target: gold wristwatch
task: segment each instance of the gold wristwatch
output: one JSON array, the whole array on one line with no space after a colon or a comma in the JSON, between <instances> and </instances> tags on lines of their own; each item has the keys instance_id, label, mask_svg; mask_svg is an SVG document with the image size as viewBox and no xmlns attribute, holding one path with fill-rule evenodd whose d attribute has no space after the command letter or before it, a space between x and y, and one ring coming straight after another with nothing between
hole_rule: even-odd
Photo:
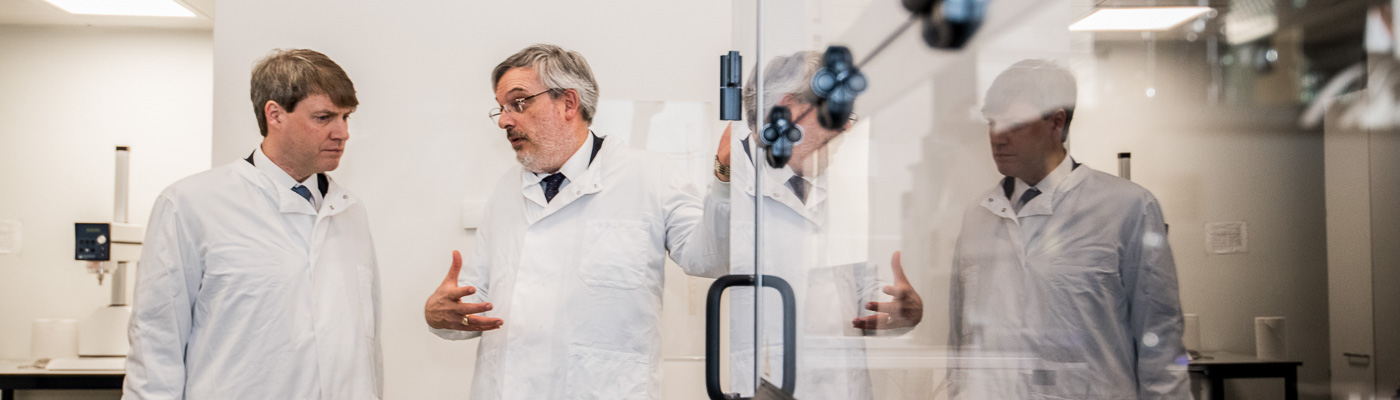
<instances>
[{"instance_id":1,"label":"gold wristwatch","mask_svg":"<svg viewBox=\"0 0 1400 400\"><path fill-rule=\"evenodd\" d=\"M716 155L714 165L715 173L726 181L730 178L730 170L729 166L722 164Z\"/></svg>"}]
</instances>

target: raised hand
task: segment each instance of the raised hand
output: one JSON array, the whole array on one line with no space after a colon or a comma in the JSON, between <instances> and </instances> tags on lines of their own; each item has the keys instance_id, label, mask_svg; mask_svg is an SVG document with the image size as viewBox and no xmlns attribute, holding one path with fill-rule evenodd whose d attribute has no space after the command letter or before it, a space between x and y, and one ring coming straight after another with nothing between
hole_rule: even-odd
<instances>
[{"instance_id":1,"label":"raised hand","mask_svg":"<svg viewBox=\"0 0 1400 400\"><path fill-rule=\"evenodd\" d=\"M502 319L473 315L492 310L492 303L462 303L461 298L476 293L476 288L470 286L464 287L459 287L458 282L462 261L460 253L454 250L452 263L446 278L429 298L425 305L425 319L429 326L438 329L447 329L465 331L485 331L499 328L503 323Z\"/></svg>"},{"instance_id":2,"label":"raised hand","mask_svg":"<svg viewBox=\"0 0 1400 400\"><path fill-rule=\"evenodd\" d=\"M883 292L892 296L892 302L870 302L864 307L879 314L855 318L852 323L856 328L870 330L903 328L916 326L921 320L923 312L923 304L921 298L909 282L903 270L901 262L901 253L897 251L892 255L891 267L895 280L894 284L883 288Z\"/></svg>"}]
</instances>

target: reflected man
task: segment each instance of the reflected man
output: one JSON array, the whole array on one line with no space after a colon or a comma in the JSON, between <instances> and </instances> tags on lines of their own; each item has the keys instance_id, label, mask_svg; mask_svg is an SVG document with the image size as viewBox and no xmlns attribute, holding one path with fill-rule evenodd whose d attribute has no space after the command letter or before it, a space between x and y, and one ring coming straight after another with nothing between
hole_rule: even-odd
<instances>
[{"instance_id":1,"label":"reflected man","mask_svg":"<svg viewBox=\"0 0 1400 400\"><path fill-rule=\"evenodd\" d=\"M593 134L590 128L598 103L599 89L587 61L579 53L544 44L527 47L498 64L491 76L498 108L491 113L515 152L519 164L503 176L489 199L472 256L465 265L455 251L448 276L425 304L425 318L434 333L450 341L480 337L471 395L472 399L660 399L660 323L664 261L668 255L690 275L717 277L728 273L729 184L714 181L704 199L682 170L664 155L630 148L624 142Z\"/></svg>"},{"instance_id":2,"label":"reflected man","mask_svg":"<svg viewBox=\"0 0 1400 400\"><path fill-rule=\"evenodd\" d=\"M871 399L873 395L866 363L864 330L899 329L901 334L921 321L923 304L904 275L897 252L891 262L895 283L884 287L877 281L874 263L860 262L833 265L827 251L840 243L840 236L829 231L830 221L828 166L852 120L839 129L828 129L818 123L819 99L810 86L812 78L822 66L822 52L804 51L770 60L764 71L764 111L780 105L788 108L805 135L795 147L787 166L772 169L765 161L757 167L764 180L761 197L756 190L753 156L758 138L756 133L739 141L733 161L721 155L720 163L733 166L736 250L732 263L735 274L753 274L754 197L764 200L764 275L776 276L790 283L796 294L798 317L796 398L809 400L832 399ZM752 396L754 363L754 291L750 287L731 288L731 321L730 388L746 396ZM782 381L782 328L783 304L770 289L764 295L763 323L766 345L761 348L767 365L774 366L764 377L777 385ZM749 131L759 132L757 74L751 74L742 94ZM877 302L882 292L891 296L888 302ZM862 308L875 312L862 314ZM729 140L727 131L723 143Z\"/></svg>"},{"instance_id":3,"label":"reflected man","mask_svg":"<svg viewBox=\"0 0 1400 400\"><path fill-rule=\"evenodd\" d=\"M989 136L994 162L1004 179L966 211L953 265L950 338L955 357L950 370L951 395L964 399L1064 398L1069 399L1190 399L1176 272L1159 203L1149 191L1127 180L1092 169L1069 158L1065 146L1075 105L1076 85L1073 74L1051 61L1027 60L1015 64L995 79L986 95L983 113L990 123Z\"/></svg>"}]
</instances>

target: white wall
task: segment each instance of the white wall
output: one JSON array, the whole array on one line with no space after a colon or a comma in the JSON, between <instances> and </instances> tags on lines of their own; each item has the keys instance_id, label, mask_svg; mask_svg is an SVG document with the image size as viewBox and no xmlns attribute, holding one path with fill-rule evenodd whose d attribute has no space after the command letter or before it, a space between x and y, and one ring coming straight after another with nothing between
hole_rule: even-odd
<instances>
[{"instance_id":1,"label":"white wall","mask_svg":"<svg viewBox=\"0 0 1400 400\"><path fill-rule=\"evenodd\" d=\"M463 397L470 382L477 341L447 342L429 333L422 318L423 302L445 275L453 248L470 255L472 236L458 224L462 200L483 199L500 174L515 161L502 132L485 115L495 105L489 82L491 67L529 43L550 42L583 53L599 79L602 100L715 102L718 94L718 57L729 49L730 16L729 2L612 1L454 2L364 3L360 2L247 0L218 2L214 41L214 131L212 155L214 165L230 162L250 152L260 140L248 96L250 66L273 48L304 47L322 51L338 62L355 82L361 104L351 119L351 139L340 169L331 174L363 198L368 208L383 277L383 330L387 397L395 399Z\"/></svg>"},{"instance_id":2,"label":"white wall","mask_svg":"<svg viewBox=\"0 0 1400 400\"><path fill-rule=\"evenodd\" d=\"M145 224L152 204L162 188L185 176L209 167L212 40L210 32L188 31L0 26L0 139L0 220L19 220L23 225L22 252L0 257L0 359L29 359L31 321L38 318L84 318L92 311L109 303L111 278L101 287L79 262L73 261L73 223L109 221L112 217L115 145L131 145L130 221Z\"/></svg>"}]
</instances>

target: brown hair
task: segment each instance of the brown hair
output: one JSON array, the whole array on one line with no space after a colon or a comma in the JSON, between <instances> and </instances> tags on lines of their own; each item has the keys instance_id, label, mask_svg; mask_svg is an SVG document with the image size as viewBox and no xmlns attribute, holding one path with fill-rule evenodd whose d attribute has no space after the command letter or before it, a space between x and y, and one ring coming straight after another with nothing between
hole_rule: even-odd
<instances>
[{"instance_id":1,"label":"brown hair","mask_svg":"<svg viewBox=\"0 0 1400 400\"><path fill-rule=\"evenodd\" d=\"M321 94L328 96L335 106L354 110L359 105L353 84L343 69L328 57L317 51L306 49L274 49L270 54L261 60L254 66L251 79L251 98L261 134L265 137L268 133L266 117L263 106L269 101L274 101L287 112L294 112L296 105L310 95Z\"/></svg>"}]
</instances>

